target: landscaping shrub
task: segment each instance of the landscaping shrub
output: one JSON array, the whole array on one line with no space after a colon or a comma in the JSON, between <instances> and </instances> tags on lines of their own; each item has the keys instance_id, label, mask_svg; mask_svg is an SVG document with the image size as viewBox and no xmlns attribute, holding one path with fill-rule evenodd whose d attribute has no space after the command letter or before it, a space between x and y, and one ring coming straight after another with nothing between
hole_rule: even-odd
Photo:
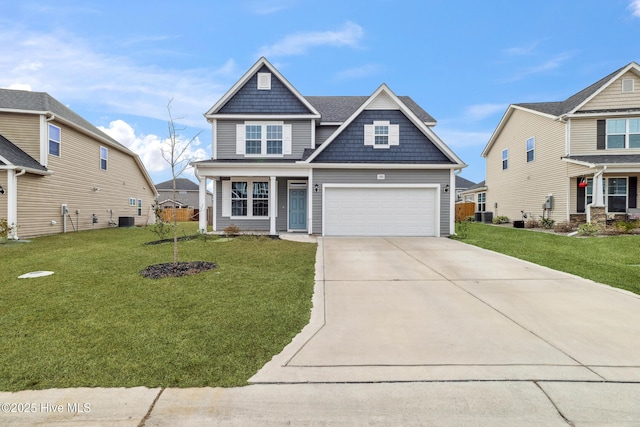
<instances>
[{"instance_id":1,"label":"landscaping shrub","mask_svg":"<svg viewBox=\"0 0 640 427\"><path fill-rule=\"evenodd\" d=\"M580 225L578 229L578 234L582 236L592 236L597 234L600 230L600 228L594 224L590 223L586 223L581 225Z\"/></svg>"},{"instance_id":2,"label":"landscaping shrub","mask_svg":"<svg viewBox=\"0 0 640 427\"><path fill-rule=\"evenodd\" d=\"M617 229L621 232L625 234L629 234L633 232L633 230L639 227L640 225L640 221L618 221L615 225Z\"/></svg>"},{"instance_id":3,"label":"landscaping shrub","mask_svg":"<svg viewBox=\"0 0 640 427\"><path fill-rule=\"evenodd\" d=\"M493 218L492 222L495 224L502 224L509 223L509 218L506 216L497 216Z\"/></svg>"},{"instance_id":4,"label":"landscaping shrub","mask_svg":"<svg viewBox=\"0 0 640 427\"><path fill-rule=\"evenodd\" d=\"M540 220L540 225L542 228L549 229L553 228L555 221L555 220L548 218L544 218L543 216Z\"/></svg>"},{"instance_id":5,"label":"landscaping shrub","mask_svg":"<svg viewBox=\"0 0 640 427\"><path fill-rule=\"evenodd\" d=\"M525 228L537 228L540 226L539 222L534 219L528 219L525 223Z\"/></svg>"},{"instance_id":6,"label":"landscaping shrub","mask_svg":"<svg viewBox=\"0 0 640 427\"><path fill-rule=\"evenodd\" d=\"M469 229L469 223L472 221L459 221L455 223L455 230L456 236L454 237L461 239L465 239L468 237Z\"/></svg>"},{"instance_id":7,"label":"landscaping shrub","mask_svg":"<svg viewBox=\"0 0 640 427\"><path fill-rule=\"evenodd\" d=\"M240 229L238 226L231 224L223 230L225 236L228 237L232 237L236 236L240 234Z\"/></svg>"},{"instance_id":8,"label":"landscaping shrub","mask_svg":"<svg viewBox=\"0 0 640 427\"><path fill-rule=\"evenodd\" d=\"M574 231L574 229L571 225L571 224L565 221L564 222L560 222L555 224L554 228L554 232L559 233L569 233L573 231Z\"/></svg>"}]
</instances>

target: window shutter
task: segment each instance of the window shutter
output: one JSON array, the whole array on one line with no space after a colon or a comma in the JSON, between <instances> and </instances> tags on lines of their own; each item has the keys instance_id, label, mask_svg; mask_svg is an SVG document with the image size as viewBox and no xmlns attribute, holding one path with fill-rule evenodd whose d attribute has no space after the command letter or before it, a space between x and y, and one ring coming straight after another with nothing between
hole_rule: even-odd
<instances>
[{"instance_id":1,"label":"window shutter","mask_svg":"<svg viewBox=\"0 0 640 427\"><path fill-rule=\"evenodd\" d=\"M577 197L576 199L577 207L576 211L579 213L583 213L585 212L585 208L586 188L584 187L579 187L580 179L579 177L576 181L576 191Z\"/></svg>"},{"instance_id":2,"label":"window shutter","mask_svg":"<svg viewBox=\"0 0 640 427\"><path fill-rule=\"evenodd\" d=\"M243 124L237 124L236 127L236 154L240 154L244 155L245 153L245 125Z\"/></svg>"},{"instance_id":3,"label":"window shutter","mask_svg":"<svg viewBox=\"0 0 640 427\"><path fill-rule=\"evenodd\" d=\"M372 124L367 124L365 125L364 126L364 145L374 146L374 140L375 142L374 133L374 125Z\"/></svg>"},{"instance_id":4,"label":"window shutter","mask_svg":"<svg viewBox=\"0 0 640 427\"><path fill-rule=\"evenodd\" d=\"M637 177L629 177L628 180L628 207L631 208L637 208Z\"/></svg>"},{"instance_id":5,"label":"window shutter","mask_svg":"<svg viewBox=\"0 0 640 427\"><path fill-rule=\"evenodd\" d=\"M606 120L597 120L597 148L598 150L602 150L606 149Z\"/></svg>"},{"instance_id":6,"label":"window shutter","mask_svg":"<svg viewBox=\"0 0 640 427\"><path fill-rule=\"evenodd\" d=\"M231 217L231 180L225 180L221 181L222 187L222 217Z\"/></svg>"},{"instance_id":7,"label":"window shutter","mask_svg":"<svg viewBox=\"0 0 640 427\"><path fill-rule=\"evenodd\" d=\"M292 125L290 124L283 124L283 155L290 155L292 152Z\"/></svg>"},{"instance_id":8,"label":"window shutter","mask_svg":"<svg viewBox=\"0 0 640 427\"><path fill-rule=\"evenodd\" d=\"M389 145L399 145L399 125L397 124L393 124L389 125Z\"/></svg>"}]
</instances>

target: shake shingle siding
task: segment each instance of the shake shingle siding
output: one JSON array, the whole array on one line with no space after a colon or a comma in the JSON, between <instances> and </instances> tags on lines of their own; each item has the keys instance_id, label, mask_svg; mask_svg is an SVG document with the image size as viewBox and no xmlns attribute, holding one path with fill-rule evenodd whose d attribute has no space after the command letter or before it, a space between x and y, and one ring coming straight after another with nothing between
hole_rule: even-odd
<instances>
[{"instance_id":1,"label":"shake shingle siding","mask_svg":"<svg viewBox=\"0 0 640 427\"><path fill-rule=\"evenodd\" d=\"M309 109L274 75L272 75L271 86L271 90L257 90L257 73L217 112L220 114L310 114ZM268 68L264 67L258 72L268 72Z\"/></svg>"},{"instance_id":2,"label":"shake shingle siding","mask_svg":"<svg viewBox=\"0 0 640 427\"><path fill-rule=\"evenodd\" d=\"M411 164L422 163L447 164L452 162L399 110L365 110L318 156L314 159L313 163L407 163ZM371 124L377 120L388 120L392 124L400 124L400 141L399 145L386 148L376 148L364 145L364 124Z\"/></svg>"}]
</instances>

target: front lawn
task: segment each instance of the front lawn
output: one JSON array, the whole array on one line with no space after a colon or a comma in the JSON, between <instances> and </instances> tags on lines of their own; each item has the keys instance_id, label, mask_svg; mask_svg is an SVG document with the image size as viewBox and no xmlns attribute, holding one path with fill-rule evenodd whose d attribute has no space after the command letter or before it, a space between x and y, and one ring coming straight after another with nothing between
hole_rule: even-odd
<instances>
[{"instance_id":1,"label":"front lawn","mask_svg":"<svg viewBox=\"0 0 640 427\"><path fill-rule=\"evenodd\" d=\"M173 243L148 246L143 244L158 238L145 228L113 228L36 238L30 243L11 243L0 246L0 387L4 391L74 387L167 387L240 386L285 346L309 321L313 288L316 245L264 238L239 238L231 240L201 237L180 243L180 261L212 261L219 265L216 269L191 276L155 280L143 278L139 272L151 264L172 262ZM55 271L51 276L19 280L18 275L41 270ZM188 234L196 231L197 223L184 223Z\"/></svg>"},{"instance_id":2,"label":"front lawn","mask_svg":"<svg viewBox=\"0 0 640 427\"><path fill-rule=\"evenodd\" d=\"M467 238L459 238L463 242L505 254L589 279L640 294L640 235L626 235L599 237L570 237L543 232L477 223L463 223L462 227L467 227Z\"/></svg>"}]
</instances>

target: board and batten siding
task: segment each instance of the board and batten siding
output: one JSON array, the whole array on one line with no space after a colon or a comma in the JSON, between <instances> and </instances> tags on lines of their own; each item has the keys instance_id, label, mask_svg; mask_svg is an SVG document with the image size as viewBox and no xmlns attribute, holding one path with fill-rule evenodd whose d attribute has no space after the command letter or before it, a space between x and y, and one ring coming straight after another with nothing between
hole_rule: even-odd
<instances>
[{"instance_id":1,"label":"board and batten siding","mask_svg":"<svg viewBox=\"0 0 640 427\"><path fill-rule=\"evenodd\" d=\"M37 161L40 161L40 116L36 114L4 113L0 113L0 134L20 148L26 153Z\"/></svg>"},{"instance_id":2,"label":"board and batten siding","mask_svg":"<svg viewBox=\"0 0 640 427\"><path fill-rule=\"evenodd\" d=\"M333 184L440 184L442 188L450 182L450 170L407 170L397 169L393 170L377 169L314 169L312 186L318 185L321 191L315 192L311 189L313 214L313 234L322 234L322 184ZM450 198L442 193L440 199L440 236L449 236L450 212ZM378 174L384 174L385 180L378 179Z\"/></svg>"},{"instance_id":3,"label":"board and batten siding","mask_svg":"<svg viewBox=\"0 0 640 427\"><path fill-rule=\"evenodd\" d=\"M54 122L52 123L61 128L61 157L49 156L48 170L53 174L46 176L27 174L18 177L18 236L26 237L58 233L63 231L63 218L61 214L61 204L67 204L71 218L67 220L67 232L78 230L85 230L109 227L109 219L117 223L120 216L134 217L136 226L153 222L154 218L151 206L154 200L154 193L131 155L101 143L63 124ZM108 147L108 162L106 172L100 169L100 145ZM137 215L137 206L129 206L129 198L142 199L142 216ZM93 223L93 213L98 217L98 223Z\"/></svg>"},{"instance_id":4,"label":"board and batten siding","mask_svg":"<svg viewBox=\"0 0 640 427\"><path fill-rule=\"evenodd\" d=\"M565 125L550 118L516 109L515 109L491 148L486 158L486 182L487 188L486 211L493 212L493 216L507 216L511 221L522 219L522 211L532 215L537 220L543 215L543 203L550 193L554 198L554 208L551 212L551 218L557 221L567 220L567 164L560 159L565 153ZM535 137L534 160L527 163L526 142L529 137ZM508 169L502 170L502 151L508 148Z\"/></svg>"},{"instance_id":5,"label":"board and batten siding","mask_svg":"<svg viewBox=\"0 0 640 427\"><path fill-rule=\"evenodd\" d=\"M216 146L218 159L244 159L245 155L236 153L236 125L240 124L244 124L245 121L236 121L218 120L217 125L217 137ZM307 120L292 121L286 120L283 123L292 125L292 146L291 154L283 156L282 158L301 159L305 148L311 148L311 121ZM263 122L267 123L270 120L255 120L258 122Z\"/></svg>"},{"instance_id":6,"label":"board and batten siding","mask_svg":"<svg viewBox=\"0 0 640 427\"><path fill-rule=\"evenodd\" d=\"M629 71L613 82L601 92L583 106L579 111L603 110L632 108L638 108L640 105L640 80L634 72ZM629 93L622 93L622 79L634 79L634 91Z\"/></svg>"}]
</instances>

